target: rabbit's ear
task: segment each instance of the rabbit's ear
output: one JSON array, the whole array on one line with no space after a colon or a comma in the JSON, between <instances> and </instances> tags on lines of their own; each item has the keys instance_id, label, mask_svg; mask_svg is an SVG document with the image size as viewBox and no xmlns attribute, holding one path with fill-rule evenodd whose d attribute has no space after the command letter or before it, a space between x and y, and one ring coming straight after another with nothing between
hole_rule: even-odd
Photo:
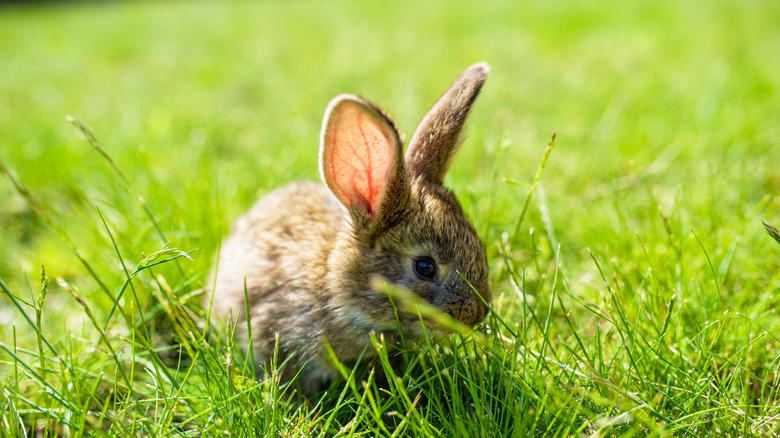
<instances>
[{"instance_id":1,"label":"rabbit's ear","mask_svg":"<svg viewBox=\"0 0 780 438\"><path fill-rule=\"evenodd\" d=\"M409 195L409 178L402 155L403 151L399 133L391 119L366 100L354 95L340 95L333 99L326 110L321 135L320 160L320 170L323 181L339 201L349 210L358 227L373 229L395 222L405 208Z\"/></svg>"},{"instance_id":2,"label":"rabbit's ear","mask_svg":"<svg viewBox=\"0 0 780 438\"><path fill-rule=\"evenodd\" d=\"M488 64L480 63L472 66L463 72L446 93L442 96L421 121L411 140L406 156L406 161L410 174L414 176L421 176L433 183L441 183L446 172L462 140L465 122L468 115L477 97L489 71Z\"/></svg>"}]
</instances>

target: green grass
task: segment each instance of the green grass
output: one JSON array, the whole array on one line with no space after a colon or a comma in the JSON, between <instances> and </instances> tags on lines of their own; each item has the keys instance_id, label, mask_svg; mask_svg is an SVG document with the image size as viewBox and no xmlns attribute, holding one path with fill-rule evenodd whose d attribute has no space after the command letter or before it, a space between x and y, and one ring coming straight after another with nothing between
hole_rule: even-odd
<instances>
[{"instance_id":1,"label":"green grass","mask_svg":"<svg viewBox=\"0 0 780 438\"><path fill-rule=\"evenodd\" d=\"M780 226L780 57L780 3L752 1L645 1L614 3L572 0L556 2L377 2L88 3L0 6L0 162L15 182L0 186L0 436L160 435L353 436L780 436L780 249L769 225ZM204 343L201 292L230 223L263 194L292 180L317 178L317 139L328 99L342 92L360 93L392 112L408 137L423 114L462 69L477 61L488 61L493 69L469 123L468 136L445 181L456 192L488 248L495 310L475 334L421 340L418 349L404 350L394 371L386 358L332 388L318 405L299 404L272 380L256 382L229 328L214 328ZM558 138L516 235L512 236L552 131ZM93 129L99 150L65 118L69 114Z\"/></svg>"}]
</instances>

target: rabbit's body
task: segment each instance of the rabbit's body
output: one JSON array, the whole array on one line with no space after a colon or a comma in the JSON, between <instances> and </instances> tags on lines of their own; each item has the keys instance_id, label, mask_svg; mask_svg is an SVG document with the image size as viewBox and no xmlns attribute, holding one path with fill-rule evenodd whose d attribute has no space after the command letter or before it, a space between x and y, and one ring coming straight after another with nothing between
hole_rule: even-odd
<instances>
[{"instance_id":1,"label":"rabbit's body","mask_svg":"<svg viewBox=\"0 0 780 438\"><path fill-rule=\"evenodd\" d=\"M490 294L484 248L453 194L440 183L460 140L465 119L488 71L484 64L475 65L465 72L422 121L411 142L404 161L400 136L392 120L371 104L355 96L345 95L335 98L326 112L321 143L320 168L325 185L298 182L271 192L235 223L232 234L223 244L213 297L214 311L223 318L233 315L243 321L248 307L255 359L260 366L273 358L277 333L279 363L291 356L292 362L285 367L283 378L288 380L301 370L299 380L305 392L313 393L337 374L328 363L323 340L327 340L342 363L373 356L368 332L385 332L392 342L399 321L409 333L420 333L418 316L395 311L386 293L375 288L377 278L407 289L467 325L483 320ZM237 324L240 341L247 342L246 322ZM463 277L483 296L481 300Z\"/></svg>"},{"instance_id":2,"label":"rabbit's body","mask_svg":"<svg viewBox=\"0 0 780 438\"><path fill-rule=\"evenodd\" d=\"M328 256L333 249L332 245L313 246L304 244L315 238L333 243L344 222L339 204L322 185L302 181L274 191L256 203L252 209L235 223L231 237L224 243L220 258L228 262L219 266L216 289L221 292L214 298L214 312L224 316L231 312L234 318L245 314L244 299L244 278L251 317L255 358L268 360L274 352L275 333L280 333L280 352L290 352L301 349L298 354L311 358L319 355L307 349L319 349L320 339L332 325L326 315L328 300L325 283ZM238 332L240 341L248 342L245 328L239 325ZM270 214L285 210L288 215Z\"/></svg>"}]
</instances>

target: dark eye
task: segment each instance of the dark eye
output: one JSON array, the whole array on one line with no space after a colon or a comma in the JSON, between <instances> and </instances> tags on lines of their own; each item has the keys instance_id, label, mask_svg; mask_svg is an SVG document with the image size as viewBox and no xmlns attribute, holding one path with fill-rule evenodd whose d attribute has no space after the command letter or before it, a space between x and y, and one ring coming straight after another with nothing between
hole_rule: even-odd
<instances>
[{"instance_id":1,"label":"dark eye","mask_svg":"<svg viewBox=\"0 0 780 438\"><path fill-rule=\"evenodd\" d=\"M416 274L421 278L425 280L430 280L434 279L436 275L437 269L436 265L432 258L425 256L416 258L413 262L414 269Z\"/></svg>"}]
</instances>

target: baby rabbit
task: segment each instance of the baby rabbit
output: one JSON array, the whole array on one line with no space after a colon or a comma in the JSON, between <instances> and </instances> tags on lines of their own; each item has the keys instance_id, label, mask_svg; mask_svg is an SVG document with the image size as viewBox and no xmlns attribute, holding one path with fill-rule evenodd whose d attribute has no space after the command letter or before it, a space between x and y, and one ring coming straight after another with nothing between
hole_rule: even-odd
<instances>
[{"instance_id":1,"label":"baby rabbit","mask_svg":"<svg viewBox=\"0 0 780 438\"><path fill-rule=\"evenodd\" d=\"M377 290L377 278L407 289L464 324L473 325L484 319L491 296L485 248L452 192L442 185L442 180L462 140L465 122L490 68L482 62L465 70L422 120L412 138L404 159L402 137L393 120L381 109L356 95L342 94L333 99L325 112L320 141L319 166L324 186L313 182L297 182L269 193L234 224L232 235L224 242L214 284L213 309L220 318L240 315L237 331L241 342L248 343L244 310L248 307L255 361L259 367L272 359L278 334L278 364L290 357L281 378L288 381L296 374L305 394L314 394L338 374L329 363L322 338L326 339L341 362L356 362L368 343L370 331L383 332L392 339L398 324L408 333L422 333L418 316L399 312L399 319L385 290ZM375 356L372 348L366 348L364 358ZM465 277L483 299L461 277Z\"/></svg>"}]
</instances>

